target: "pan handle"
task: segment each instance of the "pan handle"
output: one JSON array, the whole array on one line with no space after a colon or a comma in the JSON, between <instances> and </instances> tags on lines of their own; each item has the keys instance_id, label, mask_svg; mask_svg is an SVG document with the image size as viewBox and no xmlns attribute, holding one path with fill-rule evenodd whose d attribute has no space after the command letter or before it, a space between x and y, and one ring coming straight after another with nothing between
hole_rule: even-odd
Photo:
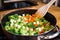
<instances>
[{"instance_id":1,"label":"pan handle","mask_svg":"<svg viewBox=\"0 0 60 40\"><path fill-rule=\"evenodd\" d=\"M37 39L39 40L50 39L57 37L59 35L60 31L58 27L56 27L57 32L51 35L43 36L38 36Z\"/></svg>"}]
</instances>

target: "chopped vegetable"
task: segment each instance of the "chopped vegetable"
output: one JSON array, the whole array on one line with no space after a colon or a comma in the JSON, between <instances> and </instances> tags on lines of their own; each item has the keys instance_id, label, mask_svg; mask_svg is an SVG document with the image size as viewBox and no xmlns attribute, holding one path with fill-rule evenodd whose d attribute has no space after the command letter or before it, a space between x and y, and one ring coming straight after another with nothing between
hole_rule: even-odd
<instances>
[{"instance_id":1,"label":"chopped vegetable","mask_svg":"<svg viewBox=\"0 0 60 40\"><path fill-rule=\"evenodd\" d=\"M10 32L21 35L36 35L41 34L52 29L54 26L49 24L51 23L49 22L43 18L40 19L39 16L38 18L36 14L29 15L31 14L22 14L22 16L17 14L13 14L15 15L12 15L8 17L9 21L6 22L5 29Z\"/></svg>"}]
</instances>

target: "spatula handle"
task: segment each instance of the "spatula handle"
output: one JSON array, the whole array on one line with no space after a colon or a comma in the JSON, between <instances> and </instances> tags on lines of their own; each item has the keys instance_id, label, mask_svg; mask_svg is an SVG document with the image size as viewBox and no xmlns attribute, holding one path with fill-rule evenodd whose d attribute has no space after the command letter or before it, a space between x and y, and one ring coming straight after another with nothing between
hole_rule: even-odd
<instances>
[{"instance_id":1,"label":"spatula handle","mask_svg":"<svg viewBox=\"0 0 60 40\"><path fill-rule=\"evenodd\" d=\"M51 0L47 5L49 9L50 7L50 6L57 0Z\"/></svg>"}]
</instances>

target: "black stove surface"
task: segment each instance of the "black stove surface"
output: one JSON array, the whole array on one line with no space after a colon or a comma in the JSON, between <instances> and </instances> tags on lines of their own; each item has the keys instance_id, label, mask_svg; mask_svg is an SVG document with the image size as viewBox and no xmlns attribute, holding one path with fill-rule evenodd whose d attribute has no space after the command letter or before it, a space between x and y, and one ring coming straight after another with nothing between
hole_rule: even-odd
<instances>
[{"instance_id":1,"label":"black stove surface","mask_svg":"<svg viewBox=\"0 0 60 40\"><path fill-rule=\"evenodd\" d=\"M18 2L12 2L4 3L3 11L4 10L6 10L19 8L29 7L38 5L37 2L31 1L20 1Z\"/></svg>"},{"instance_id":2,"label":"black stove surface","mask_svg":"<svg viewBox=\"0 0 60 40\"><path fill-rule=\"evenodd\" d=\"M1 27L1 23L0 25L0 40L8 40L8 39L4 33L3 32ZM48 39L51 40L60 40L60 33L58 36L52 39Z\"/></svg>"}]
</instances>

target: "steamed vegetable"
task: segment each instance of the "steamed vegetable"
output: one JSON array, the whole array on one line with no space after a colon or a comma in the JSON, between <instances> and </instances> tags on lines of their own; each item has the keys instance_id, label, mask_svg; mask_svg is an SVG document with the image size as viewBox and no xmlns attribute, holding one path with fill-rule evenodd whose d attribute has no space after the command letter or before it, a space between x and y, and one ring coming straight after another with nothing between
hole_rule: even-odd
<instances>
[{"instance_id":1,"label":"steamed vegetable","mask_svg":"<svg viewBox=\"0 0 60 40\"><path fill-rule=\"evenodd\" d=\"M41 18L37 17L37 15L33 14L32 15L28 14L22 14L22 16L17 14L13 14L15 15L12 15L8 17L9 21L6 22L5 29L10 32L17 34L24 35L36 35L41 34L47 31L48 31L54 27L54 26L49 23L51 22L49 22L43 18L39 19Z\"/></svg>"}]
</instances>

